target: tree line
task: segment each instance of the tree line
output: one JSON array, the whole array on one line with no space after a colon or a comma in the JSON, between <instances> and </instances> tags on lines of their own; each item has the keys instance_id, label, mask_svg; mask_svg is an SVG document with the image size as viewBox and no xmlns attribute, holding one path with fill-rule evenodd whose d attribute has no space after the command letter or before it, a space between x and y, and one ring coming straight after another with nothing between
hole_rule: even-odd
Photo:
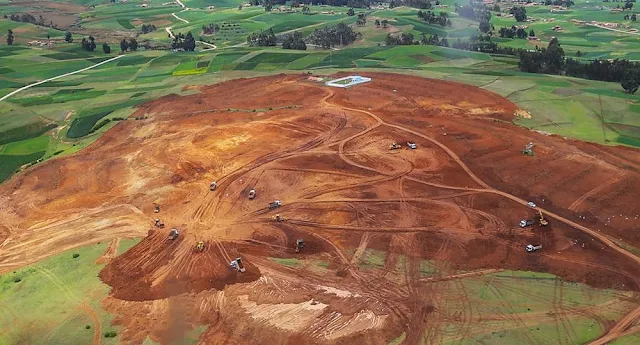
<instances>
[{"instance_id":1,"label":"tree line","mask_svg":"<svg viewBox=\"0 0 640 345\"><path fill-rule=\"evenodd\" d=\"M448 13L443 11L440 12L439 15L436 15L435 12L429 11L424 11L419 10L417 13L417 16L426 22L432 24L439 25L443 27L452 25L451 21L448 17Z\"/></svg>"},{"instance_id":2,"label":"tree line","mask_svg":"<svg viewBox=\"0 0 640 345\"><path fill-rule=\"evenodd\" d=\"M528 37L535 37L535 33L533 29L532 29L528 32L523 28L518 28L515 26L510 27L512 28L502 27L499 29L498 33L501 38L516 38L525 39Z\"/></svg>"},{"instance_id":3,"label":"tree line","mask_svg":"<svg viewBox=\"0 0 640 345\"><path fill-rule=\"evenodd\" d=\"M196 41L191 32L189 31L185 36L183 33L179 33L176 35L174 35L173 40L171 45L172 49L177 50L194 51L196 46Z\"/></svg>"},{"instance_id":4,"label":"tree line","mask_svg":"<svg viewBox=\"0 0 640 345\"><path fill-rule=\"evenodd\" d=\"M8 19L12 21L18 22L29 23L35 25L56 28L55 24L50 20L48 24L42 15L37 18L32 15L28 13L20 14L3 15L4 19Z\"/></svg>"},{"instance_id":5,"label":"tree line","mask_svg":"<svg viewBox=\"0 0 640 345\"><path fill-rule=\"evenodd\" d=\"M315 29L309 37L309 41L315 45L326 49L330 49L337 45L347 45L357 40L361 33L356 32L349 26L343 23L338 23L337 25Z\"/></svg>"},{"instance_id":6,"label":"tree line","mask_svg":"<svg viewBox=\"0 0 640 345\"><path fill-rule=\"evenodd\" d=\"M220 26L218 24L214 23L210 23L206 25L203 25L202 28L202 33L206 35L212 35L216 33L216 32L220 30Z\"/></svg>"}]
</instances>

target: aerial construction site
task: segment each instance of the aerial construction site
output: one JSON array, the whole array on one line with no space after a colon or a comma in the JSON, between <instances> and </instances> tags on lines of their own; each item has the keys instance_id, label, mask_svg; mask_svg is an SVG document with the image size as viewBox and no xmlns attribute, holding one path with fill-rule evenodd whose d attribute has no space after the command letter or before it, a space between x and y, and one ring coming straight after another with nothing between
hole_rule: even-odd
<instances>
[{"instance_id":1,"label":"aerial construction site","mask_svg":"<svg viewBox=\"0 0 640 345\"><path fill-rule=\"evenodd\" d=\"M0 273L6 273L73 247L123 238L141 238L140 243L117 257L107 257L99 278L112 288L102 307L115 315L113 322L122 327L122 343L140 344L147 338L169 345L200 324L206 327L197 343L206 344L468 344L551 344L577 344L583 331L575 320L588 319L596 333L592 344L604 344L640 329L640 219L640 151L586 143L519 128L511 122L518 107L500 96L478 88L447 81L372 72L370 82L348 88L335 88L309 80L306 75L285 75L235 80L200 88L199 92L184 96L171 95L145 104L82 152L42 163L0 186ZM518 330L516 338L500 338L507 330ZM606 299L593 297L596 291L608 294ZM536 292L549 286L551 293Z\"/></svg>"}]
</instances>

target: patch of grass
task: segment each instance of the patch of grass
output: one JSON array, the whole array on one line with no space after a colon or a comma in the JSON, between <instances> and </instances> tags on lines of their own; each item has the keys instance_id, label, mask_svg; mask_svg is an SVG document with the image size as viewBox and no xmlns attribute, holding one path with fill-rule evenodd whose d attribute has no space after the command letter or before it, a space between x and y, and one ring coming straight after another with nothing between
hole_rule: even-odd
<instances>
[{"instance_id":1,"label":"patch of grass","mask_svg":"<svg viewBox=\"0 0 640 345\"><path fill-rule=\"evenodd\" d=\"M119 24L126 29L130 29L130 30L135 28L130 22L129 20L125 18L122 18L117 20L118 24Z\"/></svg>"},{"instance_id":2,"label":"patch of grass","mask_svg":"<svg viewBox=\"0 0 640 345\"><path fill-rule=\"evenodd\" d=\"M140 65L145 64L152 60L154 58L152 57L148 57L140 55L131 55L124 58L119 59L117 66L125 66Z\"/></svg>"},{"instance_id":3,"label":"patch of grass","mask_svg":"<svg viewBox=\"0 0 640 345\"><path fill-rule=\"evenodd\" d=\"M298 259L294 258L281 258L269 257L269 261L270 260L281 265L282 265L295 268L299 266L303 263Z\"/></svg>"},{"instance_id":4,"label":"patch of grass","mask_svg":"<svg viewBox=\"0 0 640 345\"><path fill-rule=\"evenodd\" d=\"M17 127L14 127L0 132L0 145L16 141L21 141L37 137L54 128L58 126L55 124L47 124L41 121L28 123Z\"/></svg>"},{"instance_id":5,"label":"patch of grass","mask_svg":"<svg viewBox=\"0 0 640 345\"><path fill-rule=\"evenodd\" d=\"M147 100L142 99L130 99L123 102L90 109L82 112L73 120L67 134L67 138L79 138L88 135L93 127L99 120L117 110L125 108L134 105L141 104Z\"/></svg>"},{"instance_id":6,"label":"patch of grass","mask_svg":"<svg viewBox=\"0 0 640 345\"><path fill-rule=\"evenodd\" d=\"M306 56L306 54L288 53L279 53L263 52L253 57L245 62L252 63L289 63Z\"/></svg>"},{"instance_id":7,"label":"patch of grass","mask_svg":"<svg viewBox=\"0 0 640 345\"><path fill-rule=\"evenodd\" d=\"M106 93L106 90L81 91L84 90L92 90L90 89L81 89L77 92L73 93L73 90L60 90L63 91L70 91L60 93L60 91L52 95L20 98L9 98L8 101L12 103L19 104L26 107L36 106L59 103L63 103L86 99L93 99Z\"/></svg>"},{"instance_id":8,"label":"patch of grass","mask_svg":"<svg viewBox=\"0 0 640 345\"><path fill-rule=\"evenodd\" d=\"M360 267L364 268L377 269L384 267L385 260L386 256L386 252L367 248L369 249L365 249L365 250L361 259Z\"/></svg>"},{"instance_id":9,"label":"patch of grass","mask_svg":"<svg viewBox=\"0 0 640 345\"><path fill-rule=\"evenodd\" d=\"M205 70L209 65L210 61L198 61L196 67L198 69L204 68Z\"/></svg>"},{"instance_id":10,"label":"patch of grass","mask_svg":"<svg viewBox=\"0 0 640 345\"><path fill-rule=\"evenodd\" d=\"M46 151L48 145L50 140L50 136L40 136L22 141L12 142L7 144L0 150L0 154L7 155L27 155L36 152Z\"/></svg>"},{"instance_id":11,"label":"patch of grass","mask_svg":"<svg viewBox=\"0 0 640 345\"><path fill-rule=\"evenodd\" d=\"M0 165L0 182L2 182L9 178L18 169L24 164L31 163L39 159L45 155L45 151L37 152L25 155L0 155L0 162L3 162Z\"/></svg>"}]
</instances>

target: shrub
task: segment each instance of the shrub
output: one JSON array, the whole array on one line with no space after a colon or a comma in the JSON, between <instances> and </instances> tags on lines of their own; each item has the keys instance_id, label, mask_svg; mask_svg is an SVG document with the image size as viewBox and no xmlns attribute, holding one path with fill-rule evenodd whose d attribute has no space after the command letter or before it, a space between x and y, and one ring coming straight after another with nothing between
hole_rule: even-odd
<instances>
[{"instance_id":1,"label":"shrub","mask_svg":"<svg viewBox=\"0 0 640 345\"><path fill-rule=\"evenodd\" d=\"M90 329L91 327L91 325L87 324L85 327L85 329Z\"/></svg>"},{"instance_id":2,"label":"shrub","mask_svg":"<svg viewBox=\"0 0 640 345\"><path fill-rule=\"evenodd\" d=\"M108 331L110 332L105 332L104 335L105 338L113 338L117 336L117 333L114 331Z\"/></svg>"},{"instance_id":3,"label":"shrub","mask_svg":"<svg viewBox=\"0 0 640 345\"><path fill-rule=\"evenodd\" d=\"M14 277L13 281L15 282L13 283L18 283L22 280L21 279L20 277Z\"/></svg>"},{"instance_id":4,"label":"shrub","mask_svg":"<svg viewBox=\"0 0 640 345\"><path fill-rule=\"evenodd\" d=\"M77 253L74 253L72 256L74 259L79 257L81 255Z\"/></svg>"}]
</instances>

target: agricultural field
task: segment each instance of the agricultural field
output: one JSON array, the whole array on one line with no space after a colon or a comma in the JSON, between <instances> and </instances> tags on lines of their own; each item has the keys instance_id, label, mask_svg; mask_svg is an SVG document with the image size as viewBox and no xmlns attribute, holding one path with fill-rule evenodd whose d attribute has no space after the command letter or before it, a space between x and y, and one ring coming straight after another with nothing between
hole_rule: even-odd
<instances>
[{"instance_id":1,"label":"agricultural field","mask_svg":"<svg viewBox=\"0 0 640 345\"><path fill-rule=\"evenodd\" d=\"M270 344L306 343L421 344L637 344L640 313L640 244L637 200L640 139L640 98L624 92L619 83L520 72L517 57L425 45L385 46L385 36L409 33L466 41L477 35L479 23L457 15L453 0L445 0L433 12L447 11L451 27L426 24L412 7L354 9L366 15L366 23L358 26L346 7L312 6L308 15L301 8L267 11L237 0L130 1L114 3L94 0L0 1L0 289L0 344L176 344L241 343L249 336ZM640 11L610 12L618 4L579 0L568 10L552 13L549 6L526 6L529 22L521 23L505 16L508 2L492 13L492 26L526 25L541 41L493 37L501 45L535 50L557 37L568 57L640 60L640 24L621 18ZM307 43L307 51L247 45L247 35L271 29L277 37L298 31L307 38L313 31L340 23L351 25L360 36L352 44L325 50ZM342 90L324 85L324 81L356 74L373 78L372 82ZM172 51L169 35L191 32L197 41L195 52ZM42 16L56 25L45 26L13 21L1 15L27 12ZM518 221L539 216L525 205L532 199L550 224L519 228ZM620 22L619 32L574 21ZM139 50L120 53L120 40L136 38ZM96 51L84 51L78 42L90 35L96 38ZM241 256L247 272L234 272L228 264ZM542 243L542 253L525 253L527 243ZM535 144L533 158L519 153L529 141ZM171 227L180 228L180 236L172 241L166 238ZM205 35L201 27L216 23L216 33ZM284 201L276 212L266 206L273 200ZM15 35L14 45L5 45L9 28ZM154 218L163 219L168 228L154 227ZM247 200L247 191L256 188L257 200ZM294 252L294 243L303 237L306 245ZM142 26L152 24L156 30L142 34ZM111 54L102 52L102 42L111 45ZM65 42L65 31L72 32L73 43ZM375 26L375 20L388 20L387 27ZM417 150L405 148L406 142L417 142ZM209 191L209 182L218 181L218 190ZM400 150L389 150L391 142L401 143Z\"/></svg>"}]
</instances>

